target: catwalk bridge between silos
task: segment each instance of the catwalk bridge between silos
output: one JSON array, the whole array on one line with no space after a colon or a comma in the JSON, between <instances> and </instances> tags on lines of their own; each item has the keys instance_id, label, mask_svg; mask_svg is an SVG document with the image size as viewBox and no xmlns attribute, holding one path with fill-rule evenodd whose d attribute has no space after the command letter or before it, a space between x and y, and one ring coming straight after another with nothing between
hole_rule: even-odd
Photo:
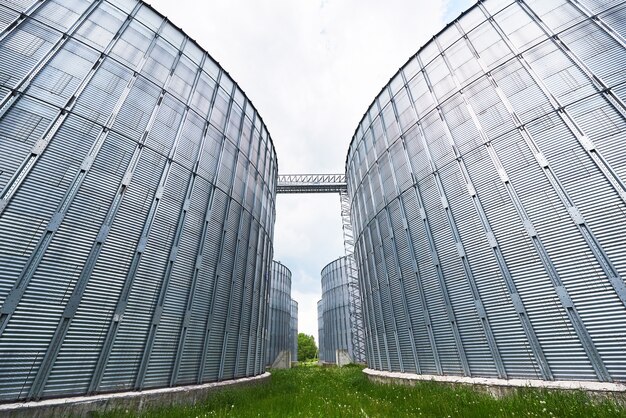
<instances>
[{"instance_id":1,"label":"catwalk bridge between silos","mask_svg":"<svg viewBox=\"0 0 626 418\"><path fill-rule=\"evenodd\" d=\"M286 175L278 175L277 193L347 193L347 184L345 174L288 174Z\"/></svg>"}]
</instances>

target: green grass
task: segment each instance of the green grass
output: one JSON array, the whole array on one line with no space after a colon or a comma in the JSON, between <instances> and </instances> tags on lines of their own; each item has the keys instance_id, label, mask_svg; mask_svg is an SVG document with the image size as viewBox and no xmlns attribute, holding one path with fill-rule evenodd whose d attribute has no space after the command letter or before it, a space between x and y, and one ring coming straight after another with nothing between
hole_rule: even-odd
<instances>
[{"instance_id":1,"label":"green grass","mask_svg":"<svg viewBox=\"0 0 626 418\"><path fill-rule=\"evenodd\" d=\"M466 386L451 387L431 382L422 382L413 387L372 383L367 380L359 367L328 368L306 365L287 370L276 370L272 372L271 382L261 386L224 390L211 395L207 401L201 404L155 409L144 411L140 417L289 417L293 416L316 417L406 417L410 416L443 417L626 417L626 410L609 401L592 400L583 392L570 392L538 390L526 388L519 389L516 394L497 399ZM132 414L116 411L102 416L133 416Z\"/></svg>"}]
</instances>

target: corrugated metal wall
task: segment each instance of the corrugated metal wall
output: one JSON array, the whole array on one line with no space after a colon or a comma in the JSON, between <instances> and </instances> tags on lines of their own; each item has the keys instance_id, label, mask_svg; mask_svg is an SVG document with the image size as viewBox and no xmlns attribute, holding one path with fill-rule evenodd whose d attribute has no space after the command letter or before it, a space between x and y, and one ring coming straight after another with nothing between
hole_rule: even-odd
<instances>
[{"instance_id":1,"label":"corrugated metal wall","mask_svg":"<svg viewBox=\"0 0 626 418\"><path fill-rule=\"evenodd\" d=\"M319 300L317 303L318 333L318 360L321 362L325 362L324 354L325 352L324 332L323 313L323 300Z\"/></svg>"},{"instance_id":2,"label":"corrugated metal wall","mask_svg":"<svg viewBox=\"0 0 626 418\"><path fill-rule=\"evenodd\" d=\"M291 357L291 361L294 362L298 361L297 352L298 354L298 302L291 298L290 323L290 341Z\"/></svg>"},{"instance_id":3,"label":"corrugated metal wall","mask_svg":"<svg viewBox=\"0 0 626 418\"><path fill-rule=\"evenodd\" d=\"M282 351L291 351L291 334L290 330L291 316L291 271L279 262L272 261L271 268L271 275L269 305L269 314L267 326L268 331L267 335L266 364L270 367Z\"/></svg>"},{"instance_id":4,"label":"corrugated metal wall","mask_svg":"<svg viewBox=\"0 0 626 418\"><path fill-rule=\"evenodd\" d=\"M325 266L321 271L323 318L323 348L320 348L324 362L331 363L336 363L336 350L347 350L349 355L353 358L351 321L350 323L349 293L348 284L350 279L348 273L349 263L353 263L352 258L342 257Z\"/></svg>"},{"instance_id":5,"label":"corrugated metal wall","mask_svg":"<svg viewBox=\"0 0 626 418\"><path fill-rule=\"evenodd\" d=\"M626 381L626 151L626 58L625 39L626 5L624 1L560 0L488 0L478 3L433 38L410 59L382 90L357 127L348 155L347 169L358 264L368 329L368 365L375 369L429 374L572 380Z\"/></svg>"},{"instance_id":6,"label":"corrugated metal wall","mask_svg":"<svg viewBox=\"0 0 626 418\"><path fill-rule=\"evenodd\" d=\"M0 279L0 400L6 401L191 384L261 374L264 370L265 307L268 296L277 172L276 155L264 123L239 87L198 45L148 6L134 0L12 1L0 1Z\"/></svg>"}]
</instances>

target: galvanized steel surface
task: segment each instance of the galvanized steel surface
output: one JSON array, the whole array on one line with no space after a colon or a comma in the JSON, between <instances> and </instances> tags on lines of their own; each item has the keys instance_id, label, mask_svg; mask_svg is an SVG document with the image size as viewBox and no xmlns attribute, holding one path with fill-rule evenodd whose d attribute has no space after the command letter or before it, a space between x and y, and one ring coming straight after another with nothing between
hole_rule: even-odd
<instances>
[{"instance_id":1,"label":"galvanized steel surface","mask_svg":"<svg viewBox=\"0 0 626 418\"><path fill-rule=\"evenodd\" d=\"M268 331L267 336L266 365L271 366L281 352L286 351L291 351L290 336L291 308L291 272L287 267L276 261L272 261L269 302L269 314L267 327Z\"/></svg>"},{"instance_id":2,"label":"galvanized steel surface","mask_svg":"<svg viewBox=\"0 0 626 418\"><path fill-rule=\"evenodd\" d=\"M146 4L133 1L4 1L0 1L0 316L0 400L7 401L193 384L264 373L265 312L268 299L277 170L276 154L264 124L247 97L222 68L192 40Z\"/></svg>"},{"instance_id":3,"label":"galvanized steel surface","mask_svg":"<svg viewBox=\"0 0 626 418\"><path fill-rule=\"evenodd\" d=\"M625 1L578 0L487 0L472 7L419 50L384 87L361 121L350 146L346 166L366 327L368 364L373 369L426 374L569 380L626 381L626 241L626 96Z\"/></svg>"},{"instance_id":4,"label":"galvanized steel surface","mask_svg":"<svg viewBox=\"0 0 626 418\"><path fill-rule=\"evenodd\" d=\"M352 359L354 356L352 342L352 334L350 316L349 277L349 270L354 262L349 257L342 257L326 265L321 271L322 295L323 337L323 346L320 341L320 355L324 362L331 363L336 363L336 350L346 350Z\"/></svg>"},{"instance_id":5,"label":"galvanized steel surface","mask_svg":"<svg viewBox=\"0 0 626 418\"><path fill-rule=\"evenodd\" d=\"M325 362L324 352L325 353L323 348L325 344L324 339L324 334L323 311L323 300L319 300L317 303L318 335L318 360L321 362Z\"/></svg>"},{"instance_id":6,"label":"galvanized steel surface","mask_svg":"<svg viewBox=\"0 0 626 418\"><path fill-rule=\"evenodd\" d=\"M291 360L293 362L298 361L298 355L297 357L298 349L298 302L291 298L290 333L290 338Z\"/></svg>"}]
</instances>

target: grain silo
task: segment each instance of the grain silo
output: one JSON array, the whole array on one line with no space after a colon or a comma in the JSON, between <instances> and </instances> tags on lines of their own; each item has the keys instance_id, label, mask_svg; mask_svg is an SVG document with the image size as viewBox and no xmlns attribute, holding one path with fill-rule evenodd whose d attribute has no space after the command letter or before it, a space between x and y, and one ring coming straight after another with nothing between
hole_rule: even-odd
<instances>
[{"instance_id":1,"label":"grain silo","mask_svg":"<svg viewBox=\"0 0 626 418\"><path fill-rule=\"evenodd\" d=\"M193 384L257 375L265 371L263 335L272 251L277 158L264 122L239 86L201 47L151 7L139 1L27 1L1 3L2 31L0 38L0 328L0 401L12 401Z\"/></svg>"},{"instance_id":2,"label":"grain silo","mask_svg":"<svg viewBox=\"0 0 626 418\"><path fill-rule=\"evenodd\" d=\"M317 303L318 340L318 360L320 364L325 363L324 353L325 353L324 328L323 319L323 301L321 298Z\"/></svg>"},{"instance_id":3,"label":"grain silo","mask_svg":"<svg viewBox=\"0 0 626 418\"><path fill-rule=\"evenodd\" d=\"M368 327L368 365L372 369L432 375L560 380L626 381L626 285L626 174L626 91L625 2L519 0L478 2L429 41L411 58L379 93L357 128L349 149L346 166L362 293Z\"/></svg>"},{"instance_id":4,"label":"grain silo","mask_svg":"<svg viewBox=\"0 0 626 418\"><path fill-rule=\"evenodd\" d=\"M354 358L352 346L352 333L350 317L349 280L350 280L348 272L350 267L349 263L353 263L352 258L342 257L325 266L321 271L323 314L323 334L324 338L323 355L323 362L341 365L352 362Z\"/></svg>"},{"instance_id":5,"label":"grain silo","mask_svg":"<svg viewBox=\"0 0 626 418\"><path fill-rule=\"evenodd\" d=\"M290 331L291 313L291 271L281 263L276 261L272 261L270 285L267 340L266 357L266 365L275 368L286 368L290 367L291 359L291 335Z\"/></svg>"},{"instance_id":6,"label":"grain silo","mask_svg":"<svg viewBox=\"0 0 626 418\"><path fill-rule=\"evenodd\" d=\"M290 339L291 361L296 363L298 360L298 304L297 300L291 299L291 305L290 312L291 310L290 321Z\"/></svg>"}]
</instances>

